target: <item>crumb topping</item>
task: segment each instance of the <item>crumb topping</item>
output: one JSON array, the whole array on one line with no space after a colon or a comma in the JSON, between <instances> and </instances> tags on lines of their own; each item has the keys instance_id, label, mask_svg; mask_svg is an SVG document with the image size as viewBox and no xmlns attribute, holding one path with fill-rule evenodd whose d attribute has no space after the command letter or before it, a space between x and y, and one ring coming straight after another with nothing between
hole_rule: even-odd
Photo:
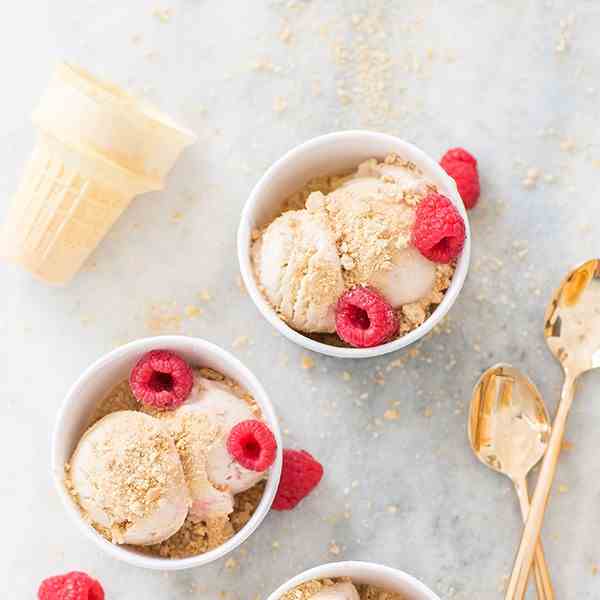
<instances>
[{"instance_id":1,"label":"crumb topping","mask_svg":"<svg viewBox=\"0 0 600 600\"><path fill-rule=\"evenodd\" d=\"M188 412L175 418L168 412L160 412L139 404L131 392L128 379L116 385L98 404L90 419L90 427L112 413L125 410L157 417L166 424L166 429L154 420L155 426L137 426L114 435L121 440L122 433L126 434L126 444L112 445L110 437L93 449L100 454L94 466L94 502L100 503L115 525L106 527L92 520L72 484L70 463L65 465L65 485L86 520L103 536L114 543L123 543L123 533L131 523L152 513L165 496L170 478L192 489L210 482L206 470L206 458L211 446L220 434L219 427L211 423L204 413ZM143 553L166 558L183 558L200 554L217 547L229 539L250 520L262 498L266 482L262 481L233 497L233 513L197 522L190 514L176 533L161 543L145 546L130 546ZM196 377L218 382L247 403L257 418L261 418L260 408L250 394L235 381L210 368L193 369ZM179 455L179 461L169 461L164 458L168 448Z\"/></svg>"},{"instance_id":2,"label":"crumb topping","mask_svg":"<svg viewBox=\"0 0 600 600\"><path fill-rule=\"evenodd\" d=\"M86 460L86 479L93 491L93 498L80 498L81 506L90 510L99 509L110 519L111 540L121 544L123 532L132 524L154 513L159 507L173 486L186 486L180 462L173 459L175 449L169 433L154 420L132 412L140 417L113 421L105 431L98 433L99 421L86 435L94 435L91 450L94 460Z\"/></svg>"},{"instance_id":3,"label":"crumb topping","mask_svg":"<svg viewBox=\"0 0 600 600\"><path fill-rule=\"evenodd\" d=\"M333 585L344 582L352 582L351 578L347 577L333 578L335 579L326 578L318 580L312 580L303 583L282 595L280 600L308 600L313 596L322 590ZM405 600L405 597L399 593L387 591L377 586L364 584L355 584L360 600Z\"/></svg>"},{"instance_id":4,"label":"crumb topping","mask_svg":"<svg viewBox=\"0 0 600 600\"><path fill-rule=\"evenodd\" d=\"M281 317L293 327L320 341L335 345L345 345L335 334L331 314L341 293L357 285L376 285L377 277L394 268L394 260L411 245L411 236L417 204L437 187L426 180L421 170L413 163L393 154L382 162L372 159L365 161L353 172L340 175L317 177L285 201L282 215L262 231L253 231L253 260L259 286ZM332 233L339 266L335 266L328 256L327 269L315 268L315 248L306 242L301 226L290 227L294 234L283 268L271 265L271 272L281 269L280 279L270 286L265 277L263 245L273 245L273 225L284 220L295 221L307 213ZM435 281L429 292L417 301L399 306L396 311L400 326L398 335L403 335L421 325L432 313L443 297L451 282L455 269L453 264L435 264ZM321 327L316 327L314 321L298 316L319 314ZM342 277L343 288L340 293L339 271ZM292 282L291 289L282 284Z\"/></svg>"}]
</instances>

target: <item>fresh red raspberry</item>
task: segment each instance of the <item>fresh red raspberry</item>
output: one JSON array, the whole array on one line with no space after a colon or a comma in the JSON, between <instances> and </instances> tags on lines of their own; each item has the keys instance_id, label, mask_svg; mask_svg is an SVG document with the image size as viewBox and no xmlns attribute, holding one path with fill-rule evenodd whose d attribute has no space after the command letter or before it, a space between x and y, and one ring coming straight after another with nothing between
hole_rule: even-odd
<instances>
[{"instance_id":1,"label":"fresh red raspberry","mask_svg":"<svg viewBox=\"0 0 600 600\"><path fill-rule=\"evenodd\" d=\"M104 591L100 583L83 572L71 572L64 575L55 576L47 579L42 582L38 590L38 600L104 600L105 596Z\"/></svg>"},{"instance_id":2,"label":"fresh red raspberry","mask_svg":"<svg viewBox=\"0 0 600 600\"><path fill-rule=\"evenodd\" d=\"M354 347L372 347L383 343L391 338L398 331L398 320L393 309L385 299L373 288L362 286L357 286L345 293L338 301L336 308L336 331L340 338Z\"/></svg>"},{"instance_id":3,"label":"fresh red raspberry","mask_svg":"<svg viewBox=\"0 0 600 600\"><path fill-rule=\"evenodd\" d=\"M460 214L450 200L444 196L436 193L431 193L417 205L415 221L412 232L412 242L425 258L438 263L449 263L459 255L463 248L466 235L465 224Z\"/></svg>"},{"instance_id":4,"label":"fresh red raspberry","mask_svg":"<svg viewBox=\"0 0 600 600\"><path fill-rule=\"evenodd\" d=\"M132 370L130 376L130 386L133 393L139 402L161 410L173 409L185 402L191 391L193 384L193 373L186 361L176 354L167 350L154 350L145 354L138 362Z\"/></svg>"},{"instance_id":5,"label":"fresh red raspberry","mask_svg":"<svg viewBox=\"0 0 600 600\"><path fill-rule=\"evenodd\" d=\"M258 420L247 420L236 424L231 430L227 442L227 449L231 456L241 465L247 469L260 472L267 470L273 463L276 456L277 444L273 434L266 424Z\"/></svg>"},{"instance_id":6,"label":"fresh red raspberry","mask_svg":"<svg viewBox=\"0 0 600 600\"><path fill-rule=\"evenodd\" d=\"M271 508L278 510L291 510L303 499L310 494L319 483L324 473L322 465L312 456L304 450L299 450L284 449L281 477L278 490Z\"/></svg>"},{"instance_id":7,"label":"fresh red raspberry","mask_svg":"<svg viewBox=\"0 0 600 600\"><path fill-rule=\"evenodd\" d=\"M444 162L448 162L457 161L471 164L472 166L477 167L477 161L473 155L463 148L457 147L458 148L453 148L447 151L442 158L441 161L442 167L444 164Z\"/></svg>"},{"instance_id":8,"label":"fresh red raspberry","mask_svg":"<svg viewBox=\"0 0 600 600\"><path fill-rule=\"evenodd\" d=\"M480 186L476 160L472 155L462 148L454 148L445 153L440 162L442 167L455 181L460 195L466 208L471 209L476 205L480 194Z\"/></svg>"}]
</instances>

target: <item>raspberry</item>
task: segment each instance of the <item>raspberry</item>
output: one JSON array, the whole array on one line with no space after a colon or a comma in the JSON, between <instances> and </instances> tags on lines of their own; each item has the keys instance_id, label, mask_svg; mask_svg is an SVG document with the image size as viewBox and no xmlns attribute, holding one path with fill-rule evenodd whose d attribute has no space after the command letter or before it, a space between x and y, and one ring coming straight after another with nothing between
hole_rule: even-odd
<instances>
[{"instance_id":1,"label":"raspberry","mask_svg":"<svg viewBox=\"0 0 600 600\"><path fill-rule=\"evenodd\" d=\"M295 450L284 449L282 471L279 486L272 507L276 510L291 510L319 484L324 472L322 465L307 452L303 450L299 451Z\"/></svg>"},{"instance_id":2,"label":"raspberry","mask_svg":"<svg viewBox=\"0 0 600 600\"><path fill-rule=\"evenodd\" d=\"M261 472L269 468L275 460L277 446L275 438L270 429L262 422L258 420L247 420L236 424L231 430L227 442L227 448L230 454L240 465L249 470Z\"/></svg>"},{"instance_id":3,"label":"raspberry","mask_svg":"<svg viewBox=\"0 0 600 600\"><path fill-rule=\"evenodd\" d=\"M420 202L416 210L416 215L412 233L412 242L425 258L438 263L449 263L459 255L463 248L466 235L466 230L464 222L460 214L450 200L444 196L436 193L430 193L425 199Z\"/></svg>"},{"instance_id":4,"label":"raspberry","mask_svg":"<svg viewBox=\"0 0 600 600\"><path fill-rule=\"evenodd\" d=\"M190 394L193 384L193 373L186 361L173 352L166 350L154 350L145 354L138 362L132 370L130 376L130 386L133 393L139 402L161 410L173 409L182 404Z\"/></svg>"},{"instance_id":5,"label":"raspberry","mask_svg":"<svg viewBox=\"0 0 600 600\"><path fill-rule=\"evenodd\" d=\"M474 207L479 199L480 191L479 177L477 169L477 161L472 155L462 148L454 148L445 153L440 162L441 166L455 181L460 195L466 208L470 209Z\"/></svg>"},{"instance_id":6,"label":"raspberry","mask_svg":"<svg viewBox=\"0 0 600 600\"><path fill-rule=\"evenodd\" d=\"M442 167L444 162L451 161L449 162L455 161L467 163L471 164L472 166L477 167L477 161L474 156L464 149L459 147L453 148L447 151L442 158L441 161Z\"/></svg>"},{"instance_id":7,"label":"raspberry","mask_svg":"<svg viewBox=\"0 0 600 600\"><path fill-rule=\"evenodd\" d=\"M99 582L86 574L81 572L71 572L64 575L55 576L47 579L42 582L38 590L38 600L104 600L105 597L103 589Z\"/></svg>"},{"instance_id":8,"label":"raspberry","mask_svg":"<svg viewBox=\"0 0 600 600\"><path fill-rule=\"evenodd\" d=\"M398 331L398 320L391 306L376 290L363 286L357 286L344 294L338 301L336 308L336 330L340 338L355 347L370 347L378 345L390 339Z\"/></svg>"}]
</instances>

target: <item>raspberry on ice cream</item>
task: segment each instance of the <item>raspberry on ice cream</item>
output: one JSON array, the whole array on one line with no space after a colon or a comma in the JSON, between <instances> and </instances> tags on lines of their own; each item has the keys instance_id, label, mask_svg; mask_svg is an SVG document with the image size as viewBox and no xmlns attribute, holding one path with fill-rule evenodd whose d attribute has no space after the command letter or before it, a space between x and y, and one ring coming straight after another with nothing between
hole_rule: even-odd
<instances>
[{"instance_id":1,"label":"raspberry on ice cream","mask_svg":"<svg viewBox=\"0 0 600 600\"><path fill-rule=\"evenodd\" d=\"M340 299L336 308L336 330L341 339L356 347L370 347L378 345L390 339L396 332L398 328L398 321L392 308L380 294L373 289L362 286L357 286L343 295Z\"/></svg>"},{"instance_id":2,"label":"raspberry on ice cream","mask_svg":"<svg viewBox=\"0 0 600 600\"><path fill-rule=\"evenodd\" d=\"M450 200L441 194L431 193L418 205L412 235L412 241L416 248L428 259L437 263L448 263L457 258L463 248L466 235L466 230L464 222L460 214Z\"/></svg>"},{"instance_id":3,"label":"raspberry on ice cream","mask_svg":"<svg viewBox=\"0 0 600 600\"><path fill-rule=\"evenodd\" d=\"M187 362L173 352L166 350L154 350L145 354L137 363L131 372L130 379L130 386L135 397L143 404L162 410L173 409L182 404L189 395L193 384L193 374Z\"/></svg>"},{"instance_id":4,"label":"raspberry on ice cream","mask_svg":"<svg viewBox=\"0 0 600 600\"><path fill-rule=\"evenodd\" d=\"M466 208L471 209L476 205L480 194L480 185L476 159L468 152L462 148L454 148L447 151L442 158L440 162L442 167L455 181L460 195Z\"/></svg>"},{"instance_id":5,"label":"raspberry on ice cream","mask_svg":"<svg viewBox=\"0 0 600 600\"><path fill-rule=\"evenodd\" d=\"M341 333L335 315L340 297L357 287L375 288L395 313L397 325L389 336L398 337L419 327L440 303L451 282L456 267L452 262L439 260L443 253L437 252L435 260L415 244L413 233L418 208L437 188L416 164L397 155L389 155L384 160L370 159L362 162L353 173L315 178L285 202L295 210L285 211L262 230L253 233L252 258L256 278L262 292L280 318L293 328L326 343L337 343L322 334L335 332L340 340L352 344ZM376 345L383 342L369 341L368 345Z\"/></svg>"},{"instance_id":6,"label":"raspberry on ice cream","mask_svg":"<svg viewBox=\"0 0 600 600\"><path fill-rule=\"evenodd\" d=\"M83 572L71 572L66 574L52 577L45 579L38 588L38 600L104 600L105 597L103 588L99 582Z\"/></svg>"},{"instance_id":7,"label":"raspberry on ice cream","mask_svg":"<svg viewBox=\"0 0 600 600\"><path fill-rule=\"evenodd\" d=\"M264 473L269 465L260 470L250 470L232 458L227 447L227 440L233 428L240 423L257 419L247 402L233 394L229 388L220 382L207 379L194 374L194 385L188 400L173 413L163 413L176 437L183 435L186 442L183 461L184 471L189 473L188 478L192 500L190 515L196 520L203 520L210 517L227 515L233 511L235 495L251 488L264 478Z\"/></svg>"},{"instance_id":8,"label":"raspberry on ice cream","mask_svg":"<svg viewBox=\"0 0 600 600\"><path fill-rule=\"evenodd\" d=\"M241 422L234 426L229 435L227 442L227 448L232 457L240 464L247 469L255 471L264 471L272 465L275 459L277 447L275 437L268 427L262 422L254 419Z\"/></svg>"},{"instance_id":9,"label":"raspberry on ice cream","mask_svg":"<svg viewBox=\"0 0 600 600\"><path fill-rule=\"evenodd\" d=\"M321 464L307 452L303 450L284 449L282 469L279 486L271 508L277 510L291 510L303 499L311 493L321 480L324 472Z\"/></svg>"}]
</instances>

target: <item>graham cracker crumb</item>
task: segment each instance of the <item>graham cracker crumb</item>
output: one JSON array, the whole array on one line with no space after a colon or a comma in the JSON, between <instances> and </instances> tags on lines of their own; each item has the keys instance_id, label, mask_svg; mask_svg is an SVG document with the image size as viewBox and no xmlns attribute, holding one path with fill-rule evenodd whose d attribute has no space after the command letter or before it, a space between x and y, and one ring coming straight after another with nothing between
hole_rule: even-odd
<instances>
[{"instance_id":1,"label":"graham cracker crumb","mask_svg":"<svg viewBox=\"0 0 600 600\"><path fill-rule=\"evenodd\" d=\"M277 96L274 101L273 105L273 109L276 113L280 113L284 112L287 108L288 107L288 103L286 99L280 96Z\"/></svg>"},{"instance_id":2,"label":"graham cracker crumb","mask_svg":"<svg viewBox=\"0 0 600 600\"><path fill-rule=\"evenodd\" d=\"M218 434L218 427L211 424L205 414L187 413L174 418L173 413L157 412L140 405L132 394L128 380L124 380L115 386L105 397L100 400L90 418L90 426L111 413L124 410L139 411L166 420L169 429L162 431L173 444L180 458L181 472L190 487L207 477L206 471L201 469L201 455L205 455ZM182 527L172 536L161 543L147 546L132 546L142 553L165 558L183 558L201 554L219 546L232 537L250 520L262 498L266 482L262 481L246 491L233 497L233 511L230 515L197 521L189 514ZM136 487L123 488L118 477L108 483L123 500L124 510L131 511L137 515L149 510L162 496L160 481L156 481L151 477L138 477L135 481ZM224 384L233 394L247 402L256 417L261 418L261 412L253 397L235 381L210 368L194 369L194 375ZM163 464L159 450L141 454L132 446L131 452L135 452L136 460L127 460L127 464L134 465L137 472L147 471L149 464L155 470ZM117 526L109 530L90 522L106 539L118 543L122 542L122 533ZM67 463L65 467L65 484L77 505L81 507L70 480L70 467ZM156 443L161 442L160 436L156 436Z\"/></svg>"},{"instance_id":3,"label":"graham cracker crumb","mask_svg":"<svg viewBox=\"0 0 600 600\"><path fill-rule=\"evenodd\" d=\"M329 579L313 580L303 583L282 595L280 600L310 600L310 598L322 590L333 585L340 583L348 582L352 583L351 578L347 577L338 577L340 578ZM365 584L354 584L361 600L405 600L404 596L394 592L389 592L379 587Z\"/></svg>"},{"instance_id":4,"label":"graham cracker crumb","mask_svg":"<svg viewBox=\"0 0 600 600\"><path fill-rule=\"evenodd\" d=\"M398 410L394 409L389 409L384 412L383 418L389 421L398 420L400 416L400 414Z\"/></svg>"},{"instance_id":5,"label":"graham cracker crumb","mask_svg":"<svg viewBox=\"0 0 600 600\"><path fill-rule=\"evenodd\" d=\"M202 309L196 306L192 305L188 305L185 309L185 313L188 318L193 319L198 318L196 317L202 316L201 315L203 311Z\"/></svg>"},{"instance_id":6,"label":"graham cracker crumb","mask_svg":"<svg viewBox=\"0 0 600 600\"><path fill-rule=\"evenodd\" d=\"M301 361L301 365L303 369L307 370L311 369L315 367L315 362L313 358L309 356L305 355L303 355Z\"/></svg>"}]
</instances>

